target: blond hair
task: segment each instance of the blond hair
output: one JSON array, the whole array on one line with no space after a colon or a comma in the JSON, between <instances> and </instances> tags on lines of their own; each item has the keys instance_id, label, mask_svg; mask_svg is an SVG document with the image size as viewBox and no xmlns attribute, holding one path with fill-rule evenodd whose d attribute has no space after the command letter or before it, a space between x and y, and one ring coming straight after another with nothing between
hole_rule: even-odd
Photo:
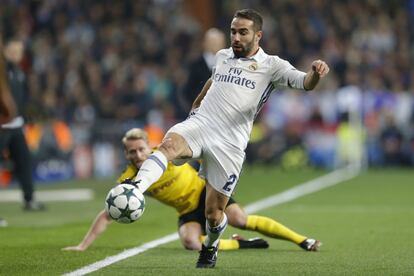
<instances>
[{"instance_id":1,"label":"blond hair","mask_svg":"<svg viewBox=\"0 0 414 276\"><path fill-rule=\"evenodd\" d=\"M142 129L138 128L133 128L127 131L122 139L123 144L125 145L128 140L135 140L142 139L146 142L148 143L148 136L146 132Z\"/></svg>"}]
</instances>

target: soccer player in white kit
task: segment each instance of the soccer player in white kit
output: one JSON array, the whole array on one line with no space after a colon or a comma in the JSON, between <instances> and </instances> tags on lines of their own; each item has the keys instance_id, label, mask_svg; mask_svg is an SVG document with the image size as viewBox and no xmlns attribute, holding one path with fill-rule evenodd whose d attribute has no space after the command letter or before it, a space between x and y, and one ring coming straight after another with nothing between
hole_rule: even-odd
<instances>
[{"instance_id":1,"label":"soccer player in white kit","mask_svg":"<svg viewBox=\"0 0 414 276\"><path fill-rule=\"evenodd\" d=\"M212 268L216 265L218 242L220 237L227 225L227 219L224 210L229 199L237 183L245 156L245 151L255 117L274 89L278 87L290 87L299 89L312 90L317 84L320 78L326 75L330 69L326 63L320 60L313 61L310 69L307 73L297 70L288 62L278 57L266 54L258 44L262 36L262 28L263 20L259 13L250 9L244 9L236 12L231 23L231 48L220 50L216 56L216 65L211 78L206 83L193 105L193 110L186 120L172 127L167 133L159 147L143 164L135 179L137 187L143 191L160 178L167 166L168 161L179 159L199 158L203 160L202 167L202 172L206 180L206 229L207 237L202 247L197 264L198 268Z\"/></svg>"}]
</instances>

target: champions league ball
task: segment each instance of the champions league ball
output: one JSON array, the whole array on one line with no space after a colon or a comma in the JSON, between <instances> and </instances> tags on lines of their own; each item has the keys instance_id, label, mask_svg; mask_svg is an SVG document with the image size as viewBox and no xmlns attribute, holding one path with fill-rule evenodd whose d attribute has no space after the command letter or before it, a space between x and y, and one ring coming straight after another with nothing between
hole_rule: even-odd
<instances>
[{"instance_id":1,"label":"champions league ball","mask_svg":"<svg viewBox=\"0 0 414 276\"><path fill-rule=\"evenodd\" d=\"M108 215L114 220L120 223L124 223L128 224L133 222L140 218L144 212L145 206L145 199L142 193L135 186L128 184L120 184L110 190L106 198L105 203L105 209Z\"/></svg>"}]
</instances>

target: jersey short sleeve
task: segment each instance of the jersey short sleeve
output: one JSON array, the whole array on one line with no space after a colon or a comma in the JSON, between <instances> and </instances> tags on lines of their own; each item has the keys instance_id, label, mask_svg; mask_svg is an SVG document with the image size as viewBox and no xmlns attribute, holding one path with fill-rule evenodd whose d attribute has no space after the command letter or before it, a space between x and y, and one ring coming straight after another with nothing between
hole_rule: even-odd
<instances>
[{"instance_id":1,"label":"jersey short sleeve","mask_svg":"<svg viewBox=\"0 0 414 276\"><path fill-rule=\"evenodd\" d=\"M306 73L298 70L287 61L280 58L276 56L272 56L274 65L273 63L272 82L275 87L287 87L299 89L304 89L304 80Z\"/></svg>"}]
</instances>

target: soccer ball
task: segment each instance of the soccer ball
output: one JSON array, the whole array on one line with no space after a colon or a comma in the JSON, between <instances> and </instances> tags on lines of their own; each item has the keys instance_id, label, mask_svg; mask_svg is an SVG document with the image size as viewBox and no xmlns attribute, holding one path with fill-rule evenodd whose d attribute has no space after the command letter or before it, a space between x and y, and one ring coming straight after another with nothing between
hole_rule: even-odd
<instances>
[{"instance_id":1,"label":"soccer ball","mask_svg":"<svg viewBox=\"0 0 414 276\"><path fill-rule=\"evenodd\" d=\"M145 199L142 193L135 186L128 184L120 184L110 190L106 198L105 203L105 209L108 215L114 220L120 223L131 223L135 221L141 217L144 211L145 207Z\"/></svg>"}]
</instances>

